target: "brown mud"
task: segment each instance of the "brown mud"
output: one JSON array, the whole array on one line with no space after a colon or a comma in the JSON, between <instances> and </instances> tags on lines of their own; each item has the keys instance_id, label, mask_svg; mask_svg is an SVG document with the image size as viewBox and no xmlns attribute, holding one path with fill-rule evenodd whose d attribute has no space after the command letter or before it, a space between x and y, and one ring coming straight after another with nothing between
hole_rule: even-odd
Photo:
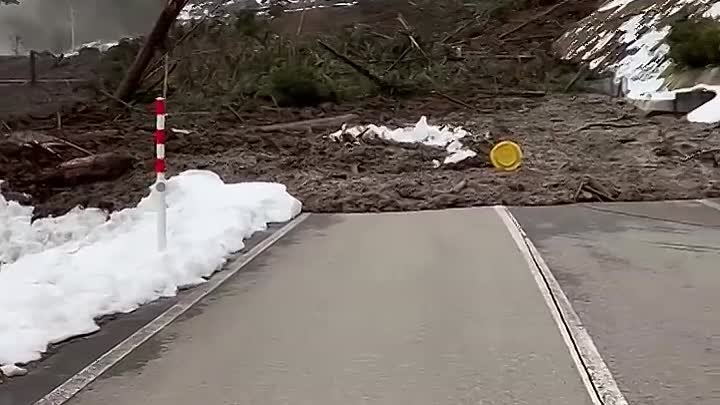
<instances>
[{"instance_id":1,"label":"brown mud","mask_svg":"<svg viewBox=\"0 0 720 405\"><path fill-rule=\"evenodd\" d=\"M465 31L457 37L465 49L480 49L487 54L535 55L533 62L499 58L492 76L479 72L473 81L467 75L448 92L400 97L382 96L305 108L278 108L270 103L238 112L221 107L200 111L172 112L172 97L168 125L167 156L170 174L189 169L210 169L229 182L264 180L283 183L304 205L305 210L316 212L345 212L413 210L499 204L522 205L560 204L581 201L626 201L720 197L717 130L711 126L691 124L675 116L646 117L621 100L600 95L563 93L554 88L543 95L521 93L539 70L562 72L568 68L550 58L552 41L574 23L594 10L595 1L575 2L508 34L522 23L559 2L537 0L516 15L485 21L477 32ZM38 215L60 214L77 205L102 207L114 211L134 204L146 193L153 179L153 115L115 105L108 98L99 103L92 91L69 87L52 94L52 103L40 104L24 101L32 97L17 86L12 100L0 97L0 132L32 130L53 140L51 151L32 143L19 148L0 142L0 179L5 179L4 190L30 194ZM478 136L488 134L495 140L510 139L521 144L525 157L521 170L502 173L488 166L485 159L476 159L453 166L433 167L433 160L442 158L443 152L429 147L378 142L336 142L327 138L338 126L262 131L263 125L348 114L358 115L354 123L373 123L391 126L411 124L426 114L431 124L460 124ZM445 37L464 23L450 13L391 0L366 2L352 8L331 8L306 12L303 23L303 35L332 30L343 24L369 23L380 35L398 29L398 11L412 24L421 27L420 20L432 21L421 28ZM92 154L113 152L133 157L130 169L109 180L89 182L61 182L48 177L62 162ZM292 13L273 21L273 30L296 33L301 13ZM574 75L572 71L552 75L552 79L566 84ZM93 80L91 71L77 66L77 72ZM8 72L8 67L0 61L0 72ZM61 125L58 129L57 109L61 111Z\"/></svg>"}]
</instances>

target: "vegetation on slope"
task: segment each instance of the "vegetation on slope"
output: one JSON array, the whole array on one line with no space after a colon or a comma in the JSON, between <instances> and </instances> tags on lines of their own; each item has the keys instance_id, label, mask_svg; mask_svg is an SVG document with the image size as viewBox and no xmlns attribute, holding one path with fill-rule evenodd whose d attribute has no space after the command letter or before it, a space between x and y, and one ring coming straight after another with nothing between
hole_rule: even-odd
<instances>
[{"instance_id":1,"label":"vegetation on slope","mask_svg":"<svg viewBox=\"0 0 720 405\"><path fill-rule=\"evenodd\" d=\"M684 18L674 22L671 26L671 30L667 38L667 42L670 47L669 56L677 67L684 68L704 68L710 66L716 66L720 65L720 22L711 18Z\"/></svg>"}]
</instances>

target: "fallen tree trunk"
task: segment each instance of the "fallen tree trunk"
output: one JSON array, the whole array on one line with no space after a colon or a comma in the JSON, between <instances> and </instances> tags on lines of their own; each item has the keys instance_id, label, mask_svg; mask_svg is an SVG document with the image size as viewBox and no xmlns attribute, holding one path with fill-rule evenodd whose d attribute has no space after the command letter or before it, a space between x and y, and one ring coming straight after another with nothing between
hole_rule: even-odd
<instances>
[{"instance_id":1,"label":"fallen tree trunk","mask_svg":"<svg viewBox=\"0 0 720 405\"><path fill-rule=\"evenodd\" d=\"M127 102L137 90L141 83L143 75L154 55L156 50L165 42L169 31L181 11L190 0L170 0L158 18L153 29L135 59L115 93L114 97Z\"/></svg>"},{"instance_id":2,"label":"fallen tree trunk","mask_svg":"<svg viewBox=\"0 0 720 405\"><path fill-rule=\"evenodd\" d=\"M114 152L109 152L73 159L62 163L50 172L46 172L39 181L46 183L65 186L74 185L96 181L109 180L115 179L128 171L132 166L134 161L132 157L128 155Z\"/></svg>"},{"instance_id":3,"label":"fallen tree trunk","mask_svg":"<svg viewBox=\"0 0 720 405\"><path fill-rule=\"evenodd\" d=\"M357 114L347 114L343 115L330 117L283 123L269 125L257 127L256 129L262 132L269 132L287 130L299 130L323 127L339 126L357 118Z\"/></svg>"}]
</instances>

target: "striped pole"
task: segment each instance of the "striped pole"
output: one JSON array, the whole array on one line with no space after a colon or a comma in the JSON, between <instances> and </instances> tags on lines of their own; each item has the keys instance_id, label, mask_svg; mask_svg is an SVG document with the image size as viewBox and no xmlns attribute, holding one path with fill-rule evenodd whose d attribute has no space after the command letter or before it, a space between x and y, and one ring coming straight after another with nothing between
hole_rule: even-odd
<instances>
[{"instance_id":1,"label":"striped pole","mask_svg":"<svg viewBox=\"0 0 720 405\"><path fill-rule=\"evenodd\" d=\"M159 97L155 101L156 113L156 127L155 136L156 156L155 165L156 179L155 190L157 194L158 209L157 224L158 250L161 251L165 250L167 245L166 227L166 183L165 172L166 168L165 159L165 123L166 111L165 98Z\"/></svg>"}]
</instances>

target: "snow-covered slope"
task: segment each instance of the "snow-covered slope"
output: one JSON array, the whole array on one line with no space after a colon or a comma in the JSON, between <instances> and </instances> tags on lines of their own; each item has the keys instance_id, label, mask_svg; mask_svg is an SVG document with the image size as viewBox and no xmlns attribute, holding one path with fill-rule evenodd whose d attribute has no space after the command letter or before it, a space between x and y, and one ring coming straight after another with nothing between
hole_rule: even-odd
<instances>
[{"instance_id":1,"label":"snow-covered slope","mask_svg":"<svg viewBox=\"0 0 720 405\"><path fill-rule=\"evenodd\" d=\"M667 70L671 63L668 57L669 46L664 42L670 30L669 22L681 12L686 12L690 15L718 18L720 14L720 0L608 0L594 13L579 23L575 29L569 31L557 41L556 46L563 58L587 63L591 69L602 72L607 71L614 72L617 81L623 83L623 92L630 98L642 103L671 103L677 93L699 90L708 90L716 93L720 92L720 83L704 83L697 81L684 84L690 87L669 89L669 84L680 81L668 74ZM720 98L717 97L688 114L688 120L698 122L720 122ZM707 77L712 75L701 75L698 77Z\"/></svg>"},{"instance_id":2,"label":"snow-covered slope","mask_svg":"<svg viewBox=\"0 0 720 405\"><path fill-rule=\"evenodd\" d=\"M109 314L133 311L139 306L161 297L175 295L178 288L201 283L221 266L230 254L243 248L243 241L257 231L266 229L267 223L288 221L301 211L301 203L287 193L284 185L269 183L226 184L213 172L193 170L185 172L168 180L168 248L163 254L156 251L155 200L149 197L142 200L137 207L116 212L109 216L99 210L75 210L62 217L31 222L32 208L19 206L0 197L0 263L0 301L0 365L4 372L14 374L20 370L12 366L39 359L50 343L58 342L74 336L93 332L98 329L95 318Z\"/></svg>"},{"instance_id":3,"label":"snow-covered slope","mask_svg":"<svg viewBox=\"0 0 720 405\"><path fill-rule=\"evenodd\" d=\"M617 76L627 78L629 95L639 97L657 91L665 90L663 72L671 65L667 56L668 48L664 41L670 29L668 24L670 18L685 10L693 15L716 16L720 15L720 0L609 0L594 13L579 23L577 28L566 33L556 44L564 58L585 61L593 69L616 72Z\"/></svg>"}]
</instances>

